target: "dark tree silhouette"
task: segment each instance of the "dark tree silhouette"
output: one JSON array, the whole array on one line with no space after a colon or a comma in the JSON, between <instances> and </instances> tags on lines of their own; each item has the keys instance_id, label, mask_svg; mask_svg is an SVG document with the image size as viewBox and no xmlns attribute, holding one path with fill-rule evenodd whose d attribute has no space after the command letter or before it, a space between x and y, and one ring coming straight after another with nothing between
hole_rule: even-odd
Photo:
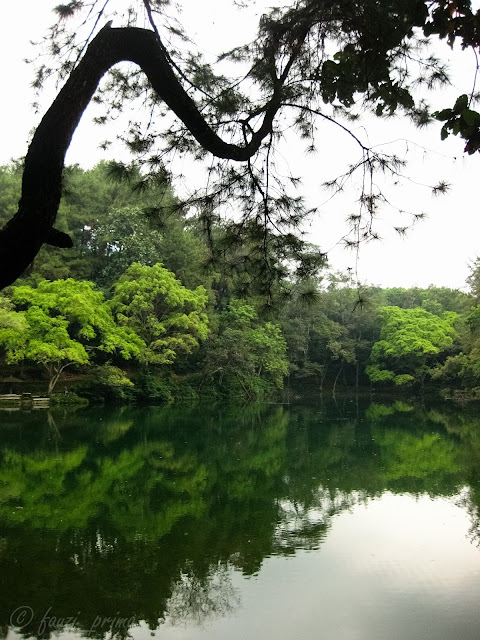
<instances>
[{"instance_id":1,"label":"dark tree silhouette","mask_svg":"<svg viewBox=\"0 0 480 640\"><path fill-rule=\"evenodd\" d=\"M61 196L61 180L65 155L75 130L103 75L114 65L123 61L133 61L144 71L154 90L183 122L201 146L217 157L245 161L257 151L263 139L270 133L273 119L279 105L277 94L272 95L271 103L265 112L263 123L244 147L226 143L208 126L194 103L177 80L153 31L136 28L125 28L113 29L108 26L103 28L89 46L85 54L41 122L35 133L26 157L22 185L22 196L17 213L0 232L0 288L12 283L33 260L43 243L59 247L71 247L71 238L53 227Z\"/></svg>"},{"instance_id":2,"label":"dark tree silhouette","mask_svg":"<svg viewBox=\"0 0 480 640\"><path fill-rule=\"evenodd\" d=\"M275 250L282 246L301 258L305 248L295 234L284 232L289 227L297 230L305 215L300 200L281 194L276 198L272 196L271 161L276 140L283 135L279 115L292 114L289 119L314 146L315 119L334 121L358 142L363 158L353 166L369 174L393 166L392 172L397 173L397 159L381 155L363 144L336 116L356 117L367 107L380 117L401 111L421 126L434 117L444 122L441 136L460 135L466 140L466 151L472 153L480 148L480 114L473 110L475 94L461 96L454 106L433 114L414 97L415 82L420 80L432 86L447 80L442 63L430 55L417 53L424 40L433 36L446 39L451 46L459 37L463 47L477 47L480 40L480 19L468 0L387 0L383 2L347 0L298 0L261 18L257 40L230 53L230 59L250 65L245 77L255 98L240 93L235 83L227 84L203 65L209 92L203 90L200 72L191 82L175 62L161 40L154 18L166 4L161 0L137 0L144 7L153 30L128 26L112 29L109 24L92 37L108 3L98 10L90 44L79 55L65 84L38 127L26 154L21 197L16 215L0 231L0 289L12 283L26 270L44 242L59 247L71 247L71 238L53 227L61 196L64 157L75 130L102 77L118 62L131 61L143 71L153 92L175 113L202 150L220 159L243 163L244 170L236 172L227 165L215 187L218 199L239 195L246 213L234 232L240 235L248 229L260 247L266 263L272 254L271 238L276 235ZM365 218L355 218L358 239L376 237L370 223L379 201L372 187L360 196ZM54 9L62 20L89 8L80 0L72 0ZM204 95L204 102L192 99L189 87ZM193 149L178 138L171 145ZM412 63L421 69L411 78ZM202 66L191 61L190 67L198 71Z\"/></svg>"}]
</instances>

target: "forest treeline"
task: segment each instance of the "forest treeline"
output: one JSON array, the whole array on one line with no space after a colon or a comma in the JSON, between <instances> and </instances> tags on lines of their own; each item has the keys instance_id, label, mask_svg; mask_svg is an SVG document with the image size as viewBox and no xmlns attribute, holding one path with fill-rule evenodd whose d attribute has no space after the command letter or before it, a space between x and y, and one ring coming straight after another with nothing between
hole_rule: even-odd
<instances>
[{"instance_id":1,"label":"forest treeline","mask_svg":"<svg viewBox=\"0 0 480 640\"><path fill-rule=\"evenodd\" d=\"M296 271L291 239L287 239L283 260L255 261L247 241L243 243L241 224L235 237L219 218L213 226L201 210L184 212L166 176L146 179L136 170L102 162L90 170L67 166L57 228L73 236L74 248L62 250L44 246L24 277L0 295L0 373L4 393L23 381L40 381L48 393L70 390L93 401L144 401L167 402L207 394L212 398L224 396L252 399L276 394L287 384L292 390L358 388L422 390L426 385L447 391L460 390L474 398L480 390L480 259L471 266L470 293L441 287L384 289L367 285L355 286L348 274L333 273L325 267L307 274ZM0 226L16 211L20 190L22 168L19 162L0 168ZM260 265L268 265L276 270L266 289ZM318 265L319 249L312 246L312 264Z\"/></svg>"}]
</instances>

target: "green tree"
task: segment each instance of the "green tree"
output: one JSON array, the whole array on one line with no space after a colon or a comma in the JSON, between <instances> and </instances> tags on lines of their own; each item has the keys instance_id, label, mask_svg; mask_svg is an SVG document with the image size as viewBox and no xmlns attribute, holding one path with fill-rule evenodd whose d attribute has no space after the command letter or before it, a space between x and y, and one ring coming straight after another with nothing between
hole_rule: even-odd
<instances>
[{"instance_id":1,"label":"green tree","mask_svg":"<svg viewBox=\"0 0 480 640\"><path fill-rule=\"evenodd\" d=\"M116 325L109 307L105 301L101 292L95 290L92 282L69 279L50 282L45 280L40 282L36 288L25 286L13 287L11 299L17 311L6 311L0 331L0 343L6 351L6 362L10 364L27 361L39 364L45 368L49 375L48 393L52 392L59 378L66 367L74 365L84 365L90 362L92 355L99 352L109 354L117 353L124 359L139 357L145 346L142 340L130 329Z\"/></svg>"},{"instance_id":2,"label":"green tree","mask_svg":"<svg viewBox=\"0 0 480 640\"><path fill-rule=\"evenodd\" d=\"M158 216L147 212L139 205L110 209L97 226L95 232L95 252L97 257L93 264L97 267L96 279L103 285L110 286L135 262L146 266L152 266L161 260L166 269L173 272L178 278L188 286L195 287L205 282L203 266L207 252L205 244L188 228L186 222L178 212L171 212L169 216Z\"/></svg>"},{"instance_id":3,"label":"green tree","mask_svg":"<svg viewBox=\"0 0 480 640\"><path fill-rule=\"evenodd\" d=\"M2 361L4 360L11 349L15 349L21 339L25 334L28 329L28 325L27 321L23 315L16 312L11 301L2 295L0 295L0 352L2 356Z\"/></svg>"},{"instance_id":4,"label":"green tree","mask_svg":"<svg viewBox=\"0 0 480 640\"><path fill-rule=\"evenodd\" d=\"M42 365L49 375L48 394L52 392L61 374L67 366L87 364L89 358L84 346L75 340L71 339L68 333L68 321L60 317L52 318L41 309L37 307L32 307L21 314L26 323L26 331L16 333L16 340L3 344L6 348L6 360L8 364L14 364L19 362L28 361Z\"/></svg>"},{"instance_id":5,"label":"green tree","mask_svg":"<svg viewBox=\"0 0 480 640\"><path fill-rule=\"evenodd\" d=\"M14 214L17 206L21 191L21 179L22 167L21 163L17 162L4 166L0 167L0 225L4 225Z\"/></svg>"},{"instance_id":6,"label":"green tree","mask_svg":"<svg viewBox=\"0 0 480 640\"><path fill-rule=\"evenodd\" d=\"M142 338L146 345L141 357L144 364L172 364L180 352L190 353L199 346L199 342L208 336L208 320L205 309L208 300L205 288L201 286L192 291L183 286L172 273L159 264L144 266L134 262L114 286L114 293L110 304L118 324L131 329Z\"/></svg>"},{"instance_id":7,"label":"green tree","mask_svg":"<svg viewBox=\"0 0 480 640\"><path fill-rule=\"evenodd\" d=\"M195 237L173 192L168 176L163 174L147 180L135 166L119 168L115 163L101 162L91 170L83 171L77 167L67 167L64 191L60 212L74 238L74 248L69 251L72 274L75 278L87 278L104 287L110 287L134 261L150 266L160 261L190 286L198 286L201 282L198 275L205 257L205 247L201 240ZM40 270L42 265L37 265L35 269Z\"/></svg>"},{"instance_id":8,"label":"green tree","mask_svg":"<svg viewBox=\"0 0 480 640\"><path fill-rule=\"evenodd\" d=\"M470 272L468 277L466 281L469 286L470 291L474 298L477 305L480 303L480 259L478 256L470 266Z\"/></svg>"},{"instance_id":9,"label":"green tree","mask_svg":"<svg viewBox=\"0 0 480 640\"><path fill-rule=\"evenodd\" d=\"M140 173L128 172L128 179L122 179L111 175L110 163L101 162L94 167L86 171L75 165L66 167L63 176L63 186L58 218L58 228L72 237L74 246L70 249L63 251L63 256L59 256L57 251L48 245L44 246L35 261L31 273L36 279L40 276L51 280L70 277L91 280L98 284L102 283L103 260L108 253L105 249L102 235L99 230L108 218L112 210L127 206L135 206L139 208L152 204L159 196L158 191L149 194L133 189L140 179ZM164 190L168 189L168 185L164 185Z\"/></svg>"},{"instance_id":10,"label":"green tree","mask_svg":"<svg viewBox=\"0 0 480 640\"><path fill-rule=\"evenodd\" d=\"M260 397L282 387L284 378L288 371L288 362L286 358L286 343L278 326L271 322L262 323L259 319L254 307L242 300L232 300L225 311L221 313L218 333L210 338L206 346L206 356L204 366L205 376L221 390L229 395L250 398Z\"/></svg>"},{"instance_id":11,"label":"green tree","mask_svg":"<svg viewBox=\"0 0 480 640\"><path fill-rule=\"evenodd\" d=\"M460 353L449 356L443 364L439 364L433 372L434 378L453 388L458 387L477 390L480 385L480 307L476 306L471 309L470 312L462 316L458 325L460 348Z\"/></svg>"},{"instance_id":12,"label":"green tree","mask_svg":"<svg viewBox=\"0 0 480 640\"><path fill-rule=\"evenodd\" d=\"M398 287L394 288L387 288L382 291L383 306L397 306L401 308L410 308L421 307L433 314L440 315L446 311L452 311L460 314L468 311L472 303L472 299L470 295L464 292L444 287L437 287L431 286L426 289L415 287L406 289Z\"/></svg>"},{"instance_id":13,"label":"green tree","mask_svg":"<svg viewBox=\"0 0 480 640\"><path fill-rule=\"evenodd\" d=\"M370 357L370 364L366 367L366 372L372 382L393 382L397 385L402 385L417 381L423 387L424 379L440 356L452 347L455 334L454 324L457 318L457 314L450 312L445 312L440 316L434 315L421 308L407 309L392 306L381 308L381 315L382 322L381 327L380 340L373 345Z\"/></svg>"},{"instance_id":14,"label":"green tree","mask_svg":"<svg viewBox=\"0 0 480 640\"><path fill-rule=\"evenodd\" d=\"M24 275L23 283L33 285L43 278L50 280L73 278L80 280L90 280L99 286L109 289L133 262L150 265L160 261L188 286L195 287L205 282L204 267L208 250L193 226L194 219L188 220L175 197L167 177L162 175L155 180L145 180L137 169L132 167L121 170L113 163L101 162L91 169L84 170L77 166L67 166L64 171L62 199L60 203L57 224L59 229L72 236L74 246L61 252L45 244ZM21 162L0 168L0 224L7 221L15 211L21 190Z\"/></svg>"},{"instance_id":15,"label":"green tree","mask_svg":"<svg viewBox=\"0 0 480 640\"><path fill-rule=\"evenodd\" d=\"M326 383L335 388L337 383L359 387L363 382L363 373L373 342L378 338L379 330L380 291L370 287L350 287L350 279L339 274L328 274L324 282L313 283L307 288L300 286L285 306L282 315L282 326L289 350L292 378L303 382L309 379L319 381L321 389Z\"/></svg>"},{"instance_id":16,"label":"green tree","mask_svg":"<svg viewBox=\"0 0 480 640\"><path fill-rule=\"evenodd\" d=\"M289 347L289 359L294 379L300 380L317 379L321 390L328 376L333 373L334 381L340 375L345 364L355 362L355 345L348 335L348 329L343 325L329 318L322 308L320 303L312 307L296 308L294 303L290 306L289 313L290 317L286 318L283 323L283 331Z\"/></svg>"},{"instance_id":17,"label":"green tree","mask_svg":"<svg viewBox=\"0 0 480 640\"><path fill-rule=\"evenodd\" d=\"M480 383L480 309L478 305L480 293L480 261L478 257L470 266L470 273L467 280L470 290L469 300L474 302L475 306L471 307L462 314L458 327L460 349L460 353L448 357L444 363L438 365L433 373L434 378L454 389L459 388L471 390L472 396L476 396Z\"/></svg>"}]
</instances>

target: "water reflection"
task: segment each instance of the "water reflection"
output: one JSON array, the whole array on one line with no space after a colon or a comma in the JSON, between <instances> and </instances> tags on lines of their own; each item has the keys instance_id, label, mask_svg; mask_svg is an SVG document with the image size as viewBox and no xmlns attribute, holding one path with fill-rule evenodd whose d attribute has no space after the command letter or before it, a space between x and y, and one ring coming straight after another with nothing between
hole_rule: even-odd
<instances>
[{"instance_id":1,"label":"water reflection","mask_svg":"<svg viewBox=\"0 0 480 640\"><path fill-rule=\"evenodd\" d=\"M74 628L99 638L111 633L122 638L134 629L167 629L182 623L201 628L205 622L237 616L242 599L238 576L264 576L275 558L315 558L307 552L324 549L342 539L330 532L339 514L362 513L363 505L396 499L388 520L399 514L399 499L407 493L418 501L442 498L456 501L454 506L468 516L472 544L480 539L479 513L480 495L480 424L475 414L446 408L416 409L403 403L366 404L346 402L332 406L262 407L215 409L161 409L77 412L72 414L6 413L1 415L0 518L0 635L6 636L8 629L26 637L45 637ZM362 535L357 514L355 534L343 532L343 554L352 568L361 556L358 545ZM418 548L420 538L412 531L411 549ZM381 543L387 539L374 531L369 534ZM384 551L392 556L399 548Z\"/></svg>"}]
</instances>

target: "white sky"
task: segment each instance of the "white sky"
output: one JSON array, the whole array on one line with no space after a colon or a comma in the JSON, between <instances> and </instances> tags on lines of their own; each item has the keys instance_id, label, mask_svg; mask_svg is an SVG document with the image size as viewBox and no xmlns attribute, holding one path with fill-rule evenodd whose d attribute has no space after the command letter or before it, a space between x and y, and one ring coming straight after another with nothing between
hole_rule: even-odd
<instances>
[{"instance_id":1,"label":"white sky","mask_svg":"<svg viewBox=\"0 0 480 640\"><path fill-rule=\"evenodd\" d=\"M453 138L441 143L439 124L420 132L398 119L385 122L372 119L368 124L368 144L399 141L387 148L400 152L408 149L409 164L405 172L413 180L388 189L391 202L403 210L428 213L428 219L420 224L403 240L391 230L392 225L403 226L396 216L387 210L380 214L379 231L384 240L361 247L358 274L361 281L386 286L446 286L463 288L468 274L468 264L480 254L480 227L478 187L480 155L464 156L462 140ZM22 4L3 1L0 13L0 52L3 94L0 103L1 142L0 147L0 164L26 154L30 131L49 104L49 97L41 95L41 111L37 115L31 105L37 99L30 87L34 70L22 61L34 53L29 40L39 40L52 20L49 10L61 0L23 0ZM285 165L304 180L302 189L310 206L318 206L321 214L310 222L311 240L329 252L331 267L338 269L355 266L355 255L339 246L332 249L345 232L344 218L357 211L357 193L352 190L327 202L330 195L321 189L321 184L343 172L348 164L358 160L359 153L353 141L326 122L319 131L319 155L306 158L301 147L290 139L283 151ZM184 24L191 35L207 52L214 42L216 50L227 49L242 41L242 32L251 24L236 11L233 31L225 25L231 25L226 0L185 0L184 4L191 13L185 16ZM112 134L89 124L88 112L75 135L67 157L67 163L77 162L87 169L104 156L96 146ZM451 68L454 87L439 94L440 106L451 106L456 95L470 92L473 79L474 60L471 53L452 57ZM433 197L430 190L415 183L434 185L443 178L452 185L447 196ZM354 132L362 136L365 130L363 124Z\"/></svg>"}]
</instances>

